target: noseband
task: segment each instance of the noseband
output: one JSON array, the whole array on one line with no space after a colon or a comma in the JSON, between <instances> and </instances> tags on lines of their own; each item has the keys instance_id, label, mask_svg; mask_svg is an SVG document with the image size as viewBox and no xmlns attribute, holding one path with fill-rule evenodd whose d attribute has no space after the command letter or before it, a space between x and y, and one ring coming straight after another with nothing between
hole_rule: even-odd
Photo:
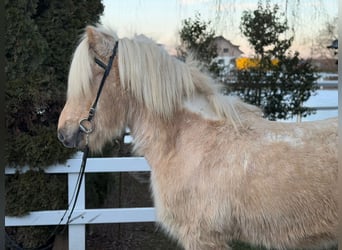
<instances>
[{"instance_id":1,"label":"noseband","mask_svg":"<svg viewBox=\"0 0 342 250\"><path fill-rule=\"evenodd\" d=\"M96 109L98 102L100 96L105 82L109 74L112 67L112 64L117 53L118 44L117 40L113 49L113 52L109 59L109 61L107 65L97 58L95 58L95 63L105 70L94 102L91 107L89 111L88 117L81 120L80 120L79 124L79 128L81 132L85 133L87 137L86 140L86 145L88 145L88 135L93 132L94 129L92 121L96 111Z\"/></svg>"}]
</instances>

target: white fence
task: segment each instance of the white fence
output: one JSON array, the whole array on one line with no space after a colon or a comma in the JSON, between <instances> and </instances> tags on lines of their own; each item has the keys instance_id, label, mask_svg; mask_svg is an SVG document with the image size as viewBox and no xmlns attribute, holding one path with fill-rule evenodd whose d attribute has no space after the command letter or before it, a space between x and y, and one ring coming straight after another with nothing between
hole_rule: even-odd
<instances>
[{"instance_id":1,"label":"white fence","mask_svg":"<svg viewBox=\"0 0 342 250\"><path fill-rule=\"evenodd\" d=\"M338 74L334 73L326 73L322 72L318 74L319 79L318 77L317 81L316 81L320 89L337 89L338 87Z\"/></svg>"},{"instance_id":2,"label":"white fence","mask_svg":"<svg viewBox=\"0 0 342 250\"><path fill-rule=\"evenodd\" d=\"M131 208L94 209L85 209L85 187L83 179L78 199L68 228L69 242L69 249L77 249L79 250L86 249L86 224L120 223L143 222L155 222L155 212L153 207ZM87 164L85 172L90 173L119 172L147 172L151 169L144 158L128 157L130 158L89 158ZM50 210L48 211L40 211L30 212L29 215L21 217L15 217L5 216L5 227L18 226L31 226L58 225L65 211L66 210ZM81 162L81 155L79 154L74 158L69 160L64 164L48 167L45 171L46 173L63 174L68 174L68 194L69 204L72 197L77 180ZM16 170L15 168L5 168L5 174L14 174ZM65 224L68 216L65 217L61 224ZM20 171L27 171L29 168L24 168Z\"/></svg>"}]
</instances>

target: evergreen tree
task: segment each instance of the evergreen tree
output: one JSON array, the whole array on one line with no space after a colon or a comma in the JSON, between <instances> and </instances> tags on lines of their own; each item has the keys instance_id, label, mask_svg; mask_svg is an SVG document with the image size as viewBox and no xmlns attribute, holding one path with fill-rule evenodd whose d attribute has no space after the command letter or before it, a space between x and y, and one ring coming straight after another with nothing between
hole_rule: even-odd
<instances>
[{"instance_id":1,"label":"evergreen tree","mask_svg":"<svg viewBox=\"0 0 342 250\"><path fill-rule=\"evenodd\" d=\"M261 107L264 112L264 116L271 120L282 119L286 119L298 115L305 116L311 114L313 110L301 106L314 92L317 88L315 81L317 78L314 72L314 68L307 62L300 59L298 52L292 53L289 51L294 37L286 38L289 28L286 21L282 19L283 15L279 11L278 5L271 7L270 1L266 1L265 9L259 0L257 9L253 11L245 11L242 16L240 29L254 49L256 57L257 65L244 70L237 70L237 82L229 86L233 92L234 92L247 102Z\"/></svg>"},{"instance_id":2,"label":"evergreen tree","mask_svg":"<svg viewBox=\"0 0 342 250\"><path fill-rule=\"evenodd\" d=\"M185 59L190 52L194 58L202 63L204 67L216 76L219 72L219 68L217 63L213 62L213 60L217 55L217 48L214 42L215 33L211 26L211 21L206 22L201 20L201 16L198 12L193 20L190 18L183 20L183 26L179 33L181 41L181 45L177 48L179 58Z\"/></svg>"},{"instance_id":3,"label":"evergreen tree","mask_svg":"<svg viewBox=\"0 0 342 250\"><path fill-rule=\"evenodd\" d=\"M68 159L73 152L63 147L56 139L56 127L60 111L64 104L68 71L71 56L79 36L86 24L91 24L97 22L103 10L103 6L99 0L88 1L50 0L38 0L28 1L15 0L5 2L6 18L7 27L6 32L6 73L7 77L6 96L6 124L8 131L8 141L6 149L6 161L12 165L28 165L38 167L47 166Z\"/></svg>"}]
</instances>

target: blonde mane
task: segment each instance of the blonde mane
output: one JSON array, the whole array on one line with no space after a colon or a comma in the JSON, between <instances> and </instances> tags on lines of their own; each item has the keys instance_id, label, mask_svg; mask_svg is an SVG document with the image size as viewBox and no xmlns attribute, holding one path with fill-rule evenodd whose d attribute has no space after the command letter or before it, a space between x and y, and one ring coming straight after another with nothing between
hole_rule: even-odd
<instances>
[{"instance_id":1,"label":"blonde mane","mask_svg":"<svg viewBox=\"0 0 342 250\"><path fill-rule=\"evenodd\" d=\"M241 125L241 121L237 111L243 111L260 112L254 107L243 103L237 98L225 96L219 91L219 85L207 75L201 72L198 68L197 64L193 61L185 63L169 55L165 50L149 39L141 39L137 37L132 39L124 38L119 40L118 53L118 63L121 85L135 96L139 102L144 103L150 111L166 119L170 119L175 110L179 109L184 105L184 101L198 94L204 96L212 110L216 115L218 119L227 119L231 121L235 127ZM74 54L70 69L68 96L79 94L85 95L89 94L94 57L90 52L87 35L84 35ZM111 30L100 26L96 28L110 38L110 41L102 41L102 44L106 44L106 52L110 53L114 41L118 40L117 35Z\"/></svg>"},{"instance_id":2,"label":"blonde mane","mask_svg":"<svg viewBox=\"0 0 342 250\"><path fill-rule=\"evenodd\" d=\"M153 112L162 116L167 119L182 102L186 98L194 94L195 89L190 72L184 63L172 57L155 43L146 39L143 42L138 39L127 39L125 38L119 41L119 68L121 83L125 88L130 90L138 100L145 104L147 108Z\"/></svg>"}]
</instances>

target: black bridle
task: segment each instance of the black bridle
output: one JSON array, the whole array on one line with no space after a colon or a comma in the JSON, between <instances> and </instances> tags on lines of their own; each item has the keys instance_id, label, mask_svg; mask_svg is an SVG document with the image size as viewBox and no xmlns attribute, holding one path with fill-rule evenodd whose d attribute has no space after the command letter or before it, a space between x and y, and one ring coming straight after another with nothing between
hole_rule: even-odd
<instances>
[{"instance_id":1,"label":"black bridle","mask_svg":"<svg viewBox=\"0 0 342 250\"><path fill-rule=\"evenodd\" d=\"M105 82L109 74L112 67L112 64L116 55L118 46L118 41L117 41L114 46L112 55L110 56L109 61L107 65L97 58L95 58L95 63L105 70L94 102L91 107L89 111L88 117L83 119L79 122L79 127L80 131L84 133L88 136L94 130L92 122L94 116L96 111L96 109L98 102L100 96ZM88 142L85 143L88 144Z\"/></svg>"},{"instance_id":2,"label":"black bridle","mask_svg":"<svg viewBox=\"0 0 342 250\"><path fill-rule=\"evenodd\" d=\"M86 134L86 144L83 153L82 161L78 178L74 195L75 196L73 204L68 217L67 224L71 223L71 216L74 210L79 193L81 185L85 170L85 168L89 152L88 141L88 136L94 131L94 127L92 122L96 112L96 108L105 82L110 72L115 57L117 53L118 45L118 41L116 41L112 54L110 57L107 65L97 58L95 58L95 63L105 70L95 99L89 111L88 117L80 120L79 125L79 132Z\"/></svg>"},{"instance_id":3,"label":"black bridle","mask_svg":"<svg viewBox=\"0 0 342 250\"><path fill-rule=\"evenodd\" d=\"M100 60L95 57L95 63L105 70L95 99L89 111L88 117L80 120L79 125L79 129L80 133L84 133L86 136L86 144L83 153L82 161L78 178L76 184L75 190L73 195L71 201L69 201L73 203L69 213L68 218L66 224L67 225L72 221L71 217L74 210L79 193L81 185L85 171L85 168L89 152L88 141L88 137L94 130L93 123L92 123L96 112L96 108L105 82L110 72L115 57L117 53L118 45L118 40L114 46L112 54L110 57L107 65ZM62 221L64 219L65 213L61 220ZM69 210L70 205L69 204L67 211Z\"/></svg>"}]
</instances>

